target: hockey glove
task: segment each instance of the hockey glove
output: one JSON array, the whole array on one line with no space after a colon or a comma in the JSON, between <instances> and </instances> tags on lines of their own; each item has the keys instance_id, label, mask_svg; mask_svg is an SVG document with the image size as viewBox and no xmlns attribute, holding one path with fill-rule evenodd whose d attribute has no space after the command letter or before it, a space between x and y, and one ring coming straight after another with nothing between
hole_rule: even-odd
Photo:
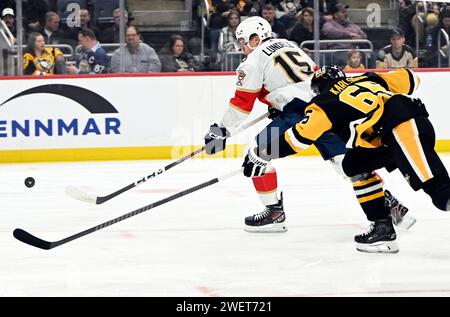
<instances>
[{"instance_id":1,"label":"hockey glove","mask_svg":"<svg viewBox=\"0 0 450 317\"><path fill-rule=\"evenodd\" d=\"M205 136L205 152L209 155L211 155L219 152L225 149L226 143L226 139L229 135L229 133L226 129L225 127L221 127L216 123L212 124L208 132Z\"/></svg>"},{"instance_id":2,"label":"hockey glove","mask_svg":"<svg viewBox=\"0 0 450 317\"><path fill-rule=\"evenodd\" d=\"M269 162L263 159L256 155L255 150L256 149L250 149L247 154L245 158L244 162L242 166L244 167L243 174L248 177L252 177L261 176L265 174L267 166L268 166Z\"/></svg>"},{"instance_id":3,"label":"hockey glove","mask_svg":"<svg viewBox=\"0 0 450 317\"><path fill-rule=\"evenodd\" d=\"M268 107L268 111L269 113L268 118L272 120L281 115L282 111L279 110L274 107L270 106Z\"/></svg>"}]
</instances>

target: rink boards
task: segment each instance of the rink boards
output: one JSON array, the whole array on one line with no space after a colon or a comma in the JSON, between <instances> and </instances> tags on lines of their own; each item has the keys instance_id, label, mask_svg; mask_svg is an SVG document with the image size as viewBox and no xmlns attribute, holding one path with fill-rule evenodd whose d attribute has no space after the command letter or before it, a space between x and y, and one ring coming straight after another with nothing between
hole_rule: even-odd
<instances>
[{"instance_id":1,"label":"rink boards","mask_svg":"<svg viewBox=\"0 0 450 317\"><path fill-rule=\"evenodd\" d=\"M194 73L190 74L159 74L124 76L61 76L50 78L22 77L3 77L0 81L0 163L18 162L150 159L169 159L185 155L202 145L204 135L211 123L219 121L235 89L235 77L233 73ZM422 82L414 96L419 97L425 102L436 131L438 151L450 151L450 126L448 122L450 111L444 93L450 90L450 69L436 69L418 72ZM268 123L267 119L229 140L226 152L218 153L218 157L240 157L246 144ZM267 107L258 101L249 119L255 118L266 111ZM318 152L313 147L305 154L314 155Z\"/></svg>"}]
</instances>

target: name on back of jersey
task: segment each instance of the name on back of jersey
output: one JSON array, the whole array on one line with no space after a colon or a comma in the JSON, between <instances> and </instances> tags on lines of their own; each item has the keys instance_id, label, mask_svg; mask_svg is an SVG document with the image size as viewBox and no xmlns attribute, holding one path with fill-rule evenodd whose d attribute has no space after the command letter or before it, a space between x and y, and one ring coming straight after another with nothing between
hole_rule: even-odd
<instances>
[{"instance_id":1,"label":"name on back of jersey","mask_svg":"<svg viewBox=\"0 0 450 317\"><path fill-rule=\"evenodd\" d=\"M297 48L296 46L291 43L287 41L282 41L271 44L262 50L267 56L270 56L277 51L285 47L293 48Z\"/></svg>"}]
</instances>

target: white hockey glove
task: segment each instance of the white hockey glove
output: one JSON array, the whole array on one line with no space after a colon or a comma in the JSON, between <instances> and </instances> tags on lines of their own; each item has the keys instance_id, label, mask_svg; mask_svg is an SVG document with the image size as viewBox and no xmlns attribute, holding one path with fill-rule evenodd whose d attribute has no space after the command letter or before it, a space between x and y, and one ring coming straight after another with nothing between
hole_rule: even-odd
<instances>
[{"instance_id":1,"label":"white hockey glove","mask_svg":"<svg viewBox=\"0 0 450 317\"><path fill-rule=\"evenodd\" d=\"M255 151L256 148L250 148L245 158L244 162L242 166L244 167L243 174L248 177L253 177L260 176L264 175L268 166L270 162L263 159L258 156L257 155Z\"/></svg>"}]
</instances>

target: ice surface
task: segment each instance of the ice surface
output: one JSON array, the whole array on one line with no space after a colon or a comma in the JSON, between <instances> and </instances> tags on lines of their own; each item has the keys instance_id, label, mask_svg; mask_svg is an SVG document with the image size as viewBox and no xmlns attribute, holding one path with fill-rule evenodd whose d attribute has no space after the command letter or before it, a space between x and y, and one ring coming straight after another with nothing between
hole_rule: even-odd
<instances>
[{"instance_id":1,"label":"ice surface","mask_svg":"<svg viewBox=\"0 0 450 317\"><path fill-rule=\"evenodd\" d=\"M0 296L450 296L450 215L436 209L426 194L412 191L398 171L391 174L381 171L387 187L401 201L406 204L418 221L410 231L398 230L399 254L365 254L356 251L352 236L364 230L368 224L354 197L351 185L336 174L329 164L315 156L275 160L279 178L279 188L283 190L288 233L252 234L243 231L244 217L263 210L250 180L240 175L171 202L49 251L33 248L14 239L12 233L15 228L22 228L46 240L58 240L235 169L241 165L241 159L193 159L101 205L90 205L64 195L65 186L74 185L96 195L106 195L142 177L171 161L94 162L39 164L0 164L0 250ZM24 179L29 176L37 179L34 188L25 188ZM450 156L442 156L445 164L450 168Z\"/></svg>"}]
</instances>

